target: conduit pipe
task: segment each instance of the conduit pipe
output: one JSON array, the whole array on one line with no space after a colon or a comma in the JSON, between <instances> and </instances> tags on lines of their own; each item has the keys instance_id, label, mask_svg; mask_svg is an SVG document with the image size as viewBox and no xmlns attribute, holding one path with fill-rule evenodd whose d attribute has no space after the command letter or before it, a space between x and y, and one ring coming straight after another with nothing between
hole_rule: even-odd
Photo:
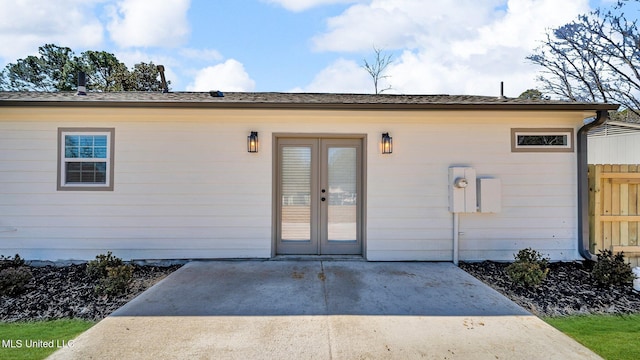
<instances>
[{"instance_id":1,"label":"conduit pipe","mask_svg":"<svg viewBox=\"0 0 640 360\"><path fill-rule=\"evenodd\" d=\"M453 216L453 262L456 267L459 263L459 213L454 211Z\"/></svg>"},{"instance_id":2,"label":"conduit pipe","mask_svg":"<svg viewBox=\"0 0 640 360\"><path fill-rule=\"evenodd\" d=\"M578 249L581 256L588 260L597 260L597 256L591 253L589 249L589 198L588 175L587 138L588 132L593 128L600 126L609 119L609 114L607 110L597 110L595 120L582 126L578 131L577 138L577 168L578 180L577 184L578 198Z\"/></svg>"}]
</instances>

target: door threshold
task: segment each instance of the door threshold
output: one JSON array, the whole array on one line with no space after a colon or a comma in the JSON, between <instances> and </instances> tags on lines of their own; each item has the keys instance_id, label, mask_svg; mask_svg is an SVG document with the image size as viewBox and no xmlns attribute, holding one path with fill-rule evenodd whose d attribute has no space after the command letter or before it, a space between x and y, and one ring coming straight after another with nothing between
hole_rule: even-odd
<instances>
[{"instance_id":1,"label":"door threshold","mask_svg":"<svg viewBox=\"0 0 640 360\"><path fill-rule=\"evenodd\" d=\"M362 255L277 255L268 260L272 261L367 261Z\"/></svg>"}]
</instances>

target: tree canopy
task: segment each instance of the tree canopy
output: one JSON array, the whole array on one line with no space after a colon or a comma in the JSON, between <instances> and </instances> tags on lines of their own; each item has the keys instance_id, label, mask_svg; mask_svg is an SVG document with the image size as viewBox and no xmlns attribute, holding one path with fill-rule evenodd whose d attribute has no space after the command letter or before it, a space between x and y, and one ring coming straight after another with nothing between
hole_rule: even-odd
<instances>
[{"instance_id":1,"label":"tree canopy","mask_svg":"<svg viewBox=\"0 0 640 360\"><path fill-rule=\"evenodd\" d=\"M629 4L638 0L628 1L619 1L610 9L598 9L588 14L580 16L572 22L547 32L545 41L526 59L545 68L537 79L542 85L542 90L546 93L571 101L613 102L618 103L636 114L640 114L640 34L636 21L626 15L632 10Z\"/></svg>"},{"instance_id":2,"label":"tree canopy","mask_svg":"<svg viewBox=\"0 0 640 360\"><path fill-rule=\"evenodd\" d=\"M157 68L152 62L135 64L131 70L113 54L103 51L84 51L77 57L71 48L51 44L47 44L39 47L38 56L28 56L13 63L8 64L0 73L0 90L11 91L73 91L77 89L77 74L81 71L86 72L86 88L90 91L157 91L162 89Z\"/></svg>"},{"instance_id":3,"label":"tree canopy","mask_svg":"<svg viewBox=\"0 0 640 360\"><path fill-rule=\"evenodd\" d=\"M550 97L544 95L542 92L537 89L529 89L521 93L518 97L519 99L532 100L548 100L549 98Z\"/></svg>"}]
</instances>

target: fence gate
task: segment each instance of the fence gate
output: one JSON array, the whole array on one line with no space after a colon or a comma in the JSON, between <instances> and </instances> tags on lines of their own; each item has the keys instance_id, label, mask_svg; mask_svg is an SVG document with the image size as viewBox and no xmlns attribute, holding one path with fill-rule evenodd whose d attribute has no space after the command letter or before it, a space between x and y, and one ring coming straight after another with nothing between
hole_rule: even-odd
<instances>
[{"instance_id":1,"label":"fence gate","mask_svg":"<svg viewBox=\"0 0 640 360\"><path fill-rule=\"evenodd\" d=\"M589 201L590 223L590 251L595 254L601 249L611 249L615 253L623 251L626 259L634 266L640 266L640 247L638 241L638 231L640 227L640 165L589 165Z\"/></svg>"}]
</instances>

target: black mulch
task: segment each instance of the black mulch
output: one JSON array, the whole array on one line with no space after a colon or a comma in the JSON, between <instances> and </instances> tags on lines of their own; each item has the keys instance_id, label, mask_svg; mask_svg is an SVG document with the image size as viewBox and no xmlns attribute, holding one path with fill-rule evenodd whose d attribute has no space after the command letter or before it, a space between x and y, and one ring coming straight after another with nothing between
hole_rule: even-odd
<instances>
[{"instance_id":1,"label":"black mulch","mask_svg":"<svg viewBox=\"0 0 640 360\"><path fill-rule=\"evenodd\" d=\"M66 318L77 318L91 320L100 320L178 268L179 266L160 267L156 266L134 266L133 280L127 293L117 297L97 296L94 290L96 283L86 276L86 263L77 265L61 266L30 267L33 277L25 292L16 297L0 296L0 321L43 320Z\"/></svg>"},{"instance_id":2,"label":"black mulch","mask_svg":"<svg viewBox=\"0 0 640 360\"><path fill-rule=\"evenodd\" d=\"M545 281L537 288L527 288L515 285L508 277L505 270L509 264L486 261L477 263L460 263L461 268L509 298L532 313L539 316L557 316L583 314L617 314L640 313L640 293L633 290L632 284L622 286L604 287L598 286L592 277L590 272L593 262L561 262L549 264L550 271Z\"/></svg>"}]
</instances>

